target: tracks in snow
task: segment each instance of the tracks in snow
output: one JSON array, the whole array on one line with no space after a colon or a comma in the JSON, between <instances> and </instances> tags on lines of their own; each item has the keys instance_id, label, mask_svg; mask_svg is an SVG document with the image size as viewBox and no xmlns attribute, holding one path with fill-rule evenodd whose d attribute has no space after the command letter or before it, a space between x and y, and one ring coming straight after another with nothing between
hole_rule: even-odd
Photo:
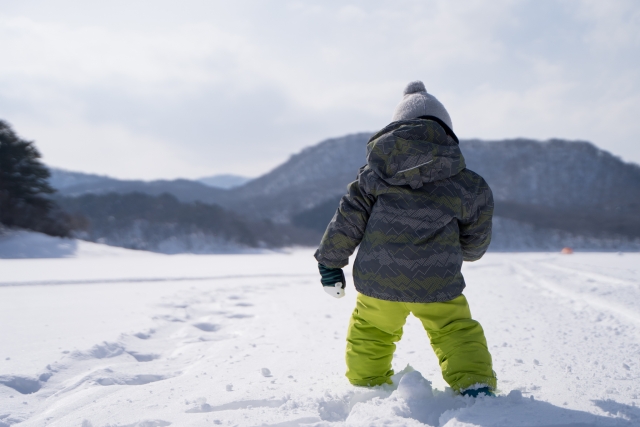
<instances>
[{"instance_id":1,"label":"tracks in snow","mask_svg":"<svg viewBox=\"0 0 640 427\"><path fill-rule=\"evenodd\" d=\"M531 285L540 287L567 300L580 301L596 310L605 311L640 327L640 294L637 284L627 280L615 278L601 274L581 271L573 268L555 265L549 262L540 261L540 262L511 261L510 265L528 281ZM565 273L561 276L549 272L557 271Z\"/></svg>"}]
</instances>

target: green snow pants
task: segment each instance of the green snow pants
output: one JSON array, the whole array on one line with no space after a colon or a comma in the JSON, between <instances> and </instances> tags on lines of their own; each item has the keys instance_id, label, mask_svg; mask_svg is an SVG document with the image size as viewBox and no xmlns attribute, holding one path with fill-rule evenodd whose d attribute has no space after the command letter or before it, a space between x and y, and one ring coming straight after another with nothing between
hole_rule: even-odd
<instances>
[{"instance_id":1,"label":"green snow pants","mask_svg":"<svg viewBox=\"0 0 640 427\"><path fill-rule=\"evenodd\" d=\"M456 391L463 390L475 384L484 384L495 390L497 380L492 368L492 361L481 324L472 319L468 303L464 294L448 302L422 303L407 303L381 300L358 293L357 304L351 318L347 338L346 360L347 364L347 377L353 385L372 386L391 382L390 378L394 373L391 365L396 343L401 339L407 316L412 313L422 322L439 362L444 379Z\"/></svg>"}]
</instances>

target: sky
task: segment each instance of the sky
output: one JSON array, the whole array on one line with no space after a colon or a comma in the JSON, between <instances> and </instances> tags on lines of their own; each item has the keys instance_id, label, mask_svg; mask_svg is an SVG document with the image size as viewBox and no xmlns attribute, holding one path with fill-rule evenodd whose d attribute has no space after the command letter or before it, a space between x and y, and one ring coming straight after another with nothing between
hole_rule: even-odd
<instances>
[{"instance_id":1,"label":"sky","mask_svg":"<svg viewBox=\"0 0 640 427\"><path fill-rule=\"evenodd\" d=\"M94 2L67 0L3 0L0 6L0 119L9 122L21 137L35 142L49 166L128 179L191 178L226 173L255 177L267 172L300 150L328 138L358 132L377 130L387 125L408 81L419 80L447 107L459 138L499 139L521 137L544 140L554 138L589 141L627 161L640 163L640 2L636 0L515 0L279 1L149 0Z\"/></svg>"}]
</instances>

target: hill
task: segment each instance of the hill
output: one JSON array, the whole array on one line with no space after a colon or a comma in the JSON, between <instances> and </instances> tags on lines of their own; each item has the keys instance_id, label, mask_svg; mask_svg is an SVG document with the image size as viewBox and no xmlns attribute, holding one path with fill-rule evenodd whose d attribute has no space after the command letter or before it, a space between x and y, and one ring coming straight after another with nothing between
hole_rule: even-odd
<instances>
[{"instance_id":1,"label":"hill","mask_svg":"<svg viewBox=\"0 0 640 427\"><path fill-rule=\"evenodd\" d=\"M627 249L638 250L640 246L640 217L636 214L640 206L640 166L627 163L587 142L554 140L544 142L524 139L498 141L462 140L460 145L469 168L481 174L491 184L496 202L496 224L492 250L554 250L571 245L584 249ZM291 200L285 209L279 210L278 203L269 204L267 200L253 203L261 206L260 212L277 220L289 213L288 219L294 224L321 232L333 215L346 186L355 176L356 166L364 163L363 150L367 140L367 133L355 136L327 141L297 155L274 171L280 176L293 177L300 173L300 165L311 165L316 159L323 164L350 164L345 168L336 170L331 184L322 168L309 168L304 172L305 182L300 183L290 177L288 188L283 185L286 181L280 178L279 194L271 195L273 200L303 190L306 202L296 205ZM274 186L275 177L267 175L252 182L256 188Z\"/></svg>"},{"instance_id":2,"label":"hill","mask_svg":"<svg viewBox=\"0 0 640 427\"><path fill-rule=\"evenodd\" d=\"M223 189L215 188L197 181L183 179L146 181L138 180L122 180L91 174L73 172L52 168L52 177L49 182L58 190L58 194L63 196L76 197L88 194L105 194L112 193L125 194L134 192L156 196L167 193L172 195L180 201L189 203L198 201L204 203L222 205L227 201L229 192Z\"/></svg>"},{"instance_id":3,"label":"hill","mask_svg":"<svg viewBox=\"0 0 640 427\"><path fill-rule=\"evenodd\" d=\"M144 250L165 253L221 253L244 252L264 248L275 248L298 245L314 245L319 239L319 233L308 230L301 230L289 225L275 224L268 220L249 220L216 205L210 205L200 202L184 203L167 193L157 196L141 193L86 194L78 197L57 197L56 201L65 211L74 216L83 227L75 232L75 236L85 240L133 249Z\"/></svg>"},{"instance_id":4,"label":"hill","mask_svg":"<svg viewBox=\"0 0 640 427\"><path fill-rule=\"evenodd\" d=\"M553 250L572 244L583 249L639 249L640 243L640 166L625 162L588 142L559 140L539 141L527 139L512 139L496 141L461 140L460 145L468 167L485 177L493 189L496 202L496 231L491 250ZM267 220L281 224L290 224L319 233L323 231L335 211L340 197L365 161L365 149L370 133L360 133L326 140L295 155L272 171L230 190L209 187L198 182L185 180L161 181L122 181L93 177L59 188L62 195L73 196L90 193L98 194L139 192L152 195L171 194L181 202L215 204L254 220Z\"/></svg>"},{"instance_id":5,"label":"hill","mask_svg":"<svg viewBox=\"0 0 640 427\"><path fill-rule=\"evenodd\" d=\"M543 142L525 139L514 139L497 141L462 140L460 144L468 168L482 175L491 185L496 200L519 205L540 206L559 210L596 209L607 213L624 214L635 212L640 208L640 166L624 162L619 159L587 142L552 140ZM368 134L358 134L326 141L303 151L270 173L254 180L250 184L239 189L239 198L269 198L275 201L284 194L305 192L305 202L300 201L292 212L305 210L322 204L331 198L343 193L347 184L355 178L358 168L365 163L365 150ZM263 215L276 216L276 206L269 206L261 211Z\"/></svg>"}]
</instances>

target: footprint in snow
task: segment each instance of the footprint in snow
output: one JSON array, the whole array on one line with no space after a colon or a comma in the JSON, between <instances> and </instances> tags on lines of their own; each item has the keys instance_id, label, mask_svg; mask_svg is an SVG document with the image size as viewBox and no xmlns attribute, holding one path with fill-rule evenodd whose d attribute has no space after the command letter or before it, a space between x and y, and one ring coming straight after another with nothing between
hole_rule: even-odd
<instances>
[{"instance_id":1,"label":"footprint in snow","mask_svg":"<svg viewBox=\"0 0 640 427\"><path fill-rule=\"evenodd\" d=\"M103 359L117 357L125 352L125 348L121 344L115 343L103 342L102 344L98 344L93 346L90 350L86 351L74 351L70 356L76 359L89 359L93 358L98 359Z\"/></svg>"},{"instance_id":2,"label":"footprint in snow","mask_svg":"<svg viewBox=\"0 0 640 427\"><path fill-rule=\"evenodd\" d=\"M145 340L149 339L155 332L155 330L153 329L149 329L148 332L139 332L132 335L140 339Z\"/></svg>"},{"instance_id":3,"label":"footprint in snow","mask_svg":"<svg viewBox=\"0 0 640 427\"><path fill-rule=\"evenodd\" d=\"M199 323L193 324L193 326L203 331L208 332L214 332L219 330L220 326L215 324L204 322Z\"/></svg>"},{"instance_id":4,"label":"footprint in snow","mask_svg":"<svg viewBox=\"0 0 640 427\"><path fill-rule=\"evenodd\" d=\"M329 421L333 422L342 421L346 420L349 414L349 407L348 403L342 400L328 400L319 402L318 409L319 414L320 418L324 421Z\"/></svg>"},{"instance_id":5,"label":"footprint in snow","mask_svg":"<svg viewBox=\"0 0 640 427\"><path fill-rule=\"evenodd\" d=\"M41 381L30 378L18 376L0 376L0 384L10 388L22 394L30 394L35 393L40 390L41 386Z\"/></svg>"},{"instance_id":6,"label":"footprint in snow","mask_svg":"<svg viewBox=\"0 0 640 427\"><path fill-rule=\"evenodd\" d=\"M253 305L254 304L241 302L234 305L237 305L235 306L242 307L252 307Z\"/></svg>"},{"instance_id":7,"label":"footprint in snow","mask_svg":"<svg viewBox=\"0 0 640 427\"><path fill-rule=\"evenodd\" d=\"M250 318L254 317L253 315L243 314L231 314L233 315L228 315L227 318L234 319Z\"/></svg>"},{"instance_id":8,"label":"footprint in snow","mask_svg":"<svg viewBox=\"0 0 640 427\"><path fill-rule=\"evenodd\" d=\"M156 354L144 354L132 351L128 351L127 353L134 357L138 362L148 362L159 358L160 356Z\"/></svg>"},{"instance_id":9,"label":"footprint in snow","mask_svg":"<svg viewBox=\"0 0 640 427\"><path fill-rule=\"evenodd\" d=\"M137 375L132 377L110 378L100 378L96 380L96 383L103 386L118 385L143 385L167 379L168 378L160 375L142 374L144 375Z\"/></svg>"}]
</instances>

